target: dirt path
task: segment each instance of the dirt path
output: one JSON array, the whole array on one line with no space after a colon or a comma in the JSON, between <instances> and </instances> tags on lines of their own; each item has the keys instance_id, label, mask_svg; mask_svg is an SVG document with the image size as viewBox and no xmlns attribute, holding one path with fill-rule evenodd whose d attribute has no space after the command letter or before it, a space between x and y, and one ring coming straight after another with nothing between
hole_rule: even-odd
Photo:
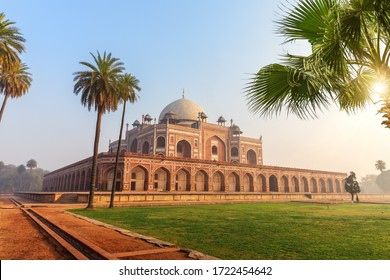
<instances>
[{"instance_id":1,"label":"dirt path","mask_svg":"<svg viewBox=\"0 0 390 280\"><path fill-rule=\"evenodd\" d=\"M62 255L55 250L53 245L49 243L48 238L39 232L33 223L15 206L4 195L0 200L0 259L5 260L26 260L30 259L41 260L46 260L65 259ZM37 204L31 204L31 202L17 198L20 201L28 206L32 206L37 211L52 221L70 229L96 245L111 253L120 253L159 249L158 245L152 244L142 239L120 233L121 229L110 228L87 221L64 211L69 208L86 207L82 205ZM152 260L168 260L191 259L188 252L179 251L175 252L156 253L122 258L125 259Z\"/></svg>"}]
</instances>

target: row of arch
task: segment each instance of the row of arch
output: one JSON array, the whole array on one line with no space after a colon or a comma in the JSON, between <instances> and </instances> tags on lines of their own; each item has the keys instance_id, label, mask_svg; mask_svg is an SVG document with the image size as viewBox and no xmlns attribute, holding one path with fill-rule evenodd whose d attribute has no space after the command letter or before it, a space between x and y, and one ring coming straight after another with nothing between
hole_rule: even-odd
<instances>
[{"instance_id":1,"label":"row of arch","mask_svg":"<svg viewBox=\"0 0 390 280\"><path fill-rule=\"evenodd\" d=\"M191 191L224 192L276 192L295 193L299 192L310 193L339 193L344 192L341 186L342 182L338 179L326 178L319 178L303 176L291 176L283 175L279 177L273 173L272 175L246 173L240 176L237 172L233 171L225 175L222 171L216 171L211 174L202 169L198 170L193 175L185 168L181 168L174 173L163 167L157 168L151 175L147 168L140 165L131 169L129 176L130 181L129 185L124 187L122 180L122 170L118 171L115 185L116 191L147 191L151 190L162 191ZM91 171L92 170L88 169L46 179L44 185L44 190L49 191L89 191ZM113 168L106 170L102 175L100 184L97 185L100 191L112 190Z\"/></svg>"},{"instance_id":2,"label":"row of arch","mask_svg":"<svg viewBox=\"0 0 390 280\"><path fill-rule=\"evenodd\" d=\"M160 191L206 191L221 192L225 191L234 192L294 192L321 193L342 193L341 182L339 179L323 178L317 179L313 177L309 179L305 176L301 176L299 180L297 176L292 176L290 181L286 175L282 175L279 179L276 175L270 175L258 174L254 177L251 173L246 173L242 176L233 171L226 175L220 171L216 171L210 175L204 170L198 170L192 177L188 170L184 168L179 169L173 176L168 169L161 167L153 173L153 188ZM149 175L148 170L140 165L131 170L130 190L135 191L143 191L148 190L149 183L147 179Z\"/></svg>"},{"instance_id":3,"label":"row of arch","mask_svg":"<svg viewBox=\"0 0 390 280\"><path fill-rule=\"evenodd\" d=\"M91 169L84 170L65 174L48 179L45 179L43 186L44 191L59 191L63 192L72 191L88 191L90 186Z\"/></svg>"},{"instance_id":4,"label":"row of arch","mask_svg":"<svg viewBox=\"0 0 390 280\"><path fill-rule=\"evenodd\" d=\"M225 152L225 144L218 136L213 136L207 140L206 145L208 145L212 148L206 156L206 160L228 161ZM180 140L176 145L176 157L183 158L192 158L193 153L192 150L192 145L186 140ZM145 139L139 149L138 144L138 139L136 138L131 141L129 152L136 153L140 152L142 154L150 154L151 144ZM160 154L166 156L171 156L165 154L166 144L166 140L164 136L159 136L156 140L156 154ZM257 156L256 152L252 149L248 149L246 152L247 163L257 165ZM238 147L233 146L230 150L230 161L239 162L239 151Z\"/></svg>"}]
</instances>

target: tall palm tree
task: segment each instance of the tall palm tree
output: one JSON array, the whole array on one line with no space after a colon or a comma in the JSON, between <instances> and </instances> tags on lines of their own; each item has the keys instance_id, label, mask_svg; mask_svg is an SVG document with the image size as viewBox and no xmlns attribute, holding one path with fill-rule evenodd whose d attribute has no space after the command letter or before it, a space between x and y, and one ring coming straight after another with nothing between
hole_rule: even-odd
<instances>
[{"instance_id":1,"label":"tall palm tree","mask_svg":"<svg viewBox=\"0 0 390 280\"><path fill-rule=\"evenodd\" d=\"M287 7L285 15L276 21L278 28L278 33L284 36L287 43L302 40L310 43L312 54L305 56L287 54L282 62L265 66L256 73L247 85L245 92L249 109L254 113L266 116L279 115L284 107L288 114L292 113L304 119L317 116L318 111L328 107L331 103L335 103L343 110L351 112L364 107L371 102L371 95L374 90L374 83L379 81L390 85L390 72L389 68L390 50L390 1L376 0L298 0L295 6ZM385 104L389 98L389 90L382 97Z\"/></svg>"},{"instance_id":2,"label":"tall palm tree","mask_svg":"<svg viewBox=\"0 0 390 280\"><path fill-rule=\"evenodd\" d=\"M122 134L126 109L126 102L135 103L138 98L136 91L141 91L141 88L139 86L139 80L135 77L127 73L120 77L119 81L120 87L120 97L123 102L123 108L118 143L116 154L116 158L115 163L113 180L112 185L110 201L109 208L114 208L114 200L116 184L117 173L119 157L120 150L122 137Z\"/></svg>"},{"instance_id":3,"label":"tall palm tree","mask_svg":"<svg viewBox=\"0 0 390 280\"><path fill-rule=\"evenodd\" d=\"M89 198L87 208L93 208L93 204L96 181L97 170L98 148L100 135L100 131L102 115L108 112L116 110L118 103L118 80L120 75L124 69L123 64L118 58L112 57L110 52L107 56L105 51L102 57L98 51L97 57L91 53L95 64L93 64L86 62L81 62L79 63L89 68L88 70L76 72L74 74L74 92L77 96L81 92L81 103L88 108L89 112L93 107L97 113L92 166L91 182L89 194Z\"/></svg>"},{"instance_id":4,"label":"tall palm tree","mask_svg":"<svg viewBox=\"0 0 390 280\"><path fill-rule=\"evenodd\" d=\"M375 167L378 171L379 169L381 173L382 172L386 169L386 163L382 160L378 160L377 162L376 160Z\"/></svg>"},{"instance_id":5,"label":"tall palm tree","mask_svg":"<svg viewBox=\"0 0 390 280\"><path fill-rule=\"evenodd\" d=\"M0 71L6 69L16 61L20 61L18 55L22 53L25 50L24 45L25 40L20 33L18 28L14 26L15 23L10 21L6 19L4 13L0 13Z\"/></svg>"},{"instance_id":6,"label":"tall palm tree","mask_svg":"<svg viewBox=\"0 0 390 280\"><path fill-rule=\"evenodd\" d=\"M32 81L31 74L26 70L30 69L24 64L19 61L15 61L12 65L8 65L8 67L1 72L0 77L0 93L3 93L5 96L0 112L0 123L2 118L8 98L18 98L27 93Z\"/></svg>"}]
</instances>

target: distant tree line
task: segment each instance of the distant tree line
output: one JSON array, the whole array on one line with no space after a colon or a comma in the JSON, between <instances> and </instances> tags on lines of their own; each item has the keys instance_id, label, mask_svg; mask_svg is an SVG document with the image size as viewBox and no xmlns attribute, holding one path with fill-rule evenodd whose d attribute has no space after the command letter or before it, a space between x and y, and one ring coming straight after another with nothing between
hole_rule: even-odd
<instances>
[{"instance_id":1,"label":"distant tree line","mask_svg":"<svg viewBox=\"0 0 390 280\"><path fill-rule=\"evenodd\" d=\"M375 168L381 172L379 175L373 175L375 174L367 175L360 180L360 185L362 189L362 192L367 193L390 193L390 170L384 170L386 169L386 165L384 161L380 160L378 160L375 164Z\"/></svg>"},{"instance_id":2,"label":"distant tree line","mask_svg":"<svg viewBox=\"0 0 390 280\"><path fill-rule=\"evenodd\" d=\"M4 194L16 192L21 191L42 191L43 180L43 176L49 172L40 168L37 168L37 162L31 158L25 165L21 164L22 165L17 166L10 164L4 164L4 162L0 161L0 193Z\"/></svg>"}]
</instances>

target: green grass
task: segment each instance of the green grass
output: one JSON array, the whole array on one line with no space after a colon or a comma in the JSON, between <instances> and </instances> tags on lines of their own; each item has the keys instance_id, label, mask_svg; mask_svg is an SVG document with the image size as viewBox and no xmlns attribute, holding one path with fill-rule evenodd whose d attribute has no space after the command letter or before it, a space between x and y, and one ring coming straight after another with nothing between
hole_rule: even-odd
<instances>
[{"instance_id":1,"label":"green grass","mask_svg":"<svg viewBox=\"0 0 390 280\"><path fill-rule=\"evenodd\" d=\"M357 259L390 259L390 205L376 204L336 204L280 203L253 203L251 204L232 204L181 206L129 207L120 207L112 209L102 208L96 208L92 210L79 209L72 212L163 240L173 243L180 247L190 248L223 259L280 259L284 260L297 259L346 259L350 260Z\"/></svg>"}]
</instances>

